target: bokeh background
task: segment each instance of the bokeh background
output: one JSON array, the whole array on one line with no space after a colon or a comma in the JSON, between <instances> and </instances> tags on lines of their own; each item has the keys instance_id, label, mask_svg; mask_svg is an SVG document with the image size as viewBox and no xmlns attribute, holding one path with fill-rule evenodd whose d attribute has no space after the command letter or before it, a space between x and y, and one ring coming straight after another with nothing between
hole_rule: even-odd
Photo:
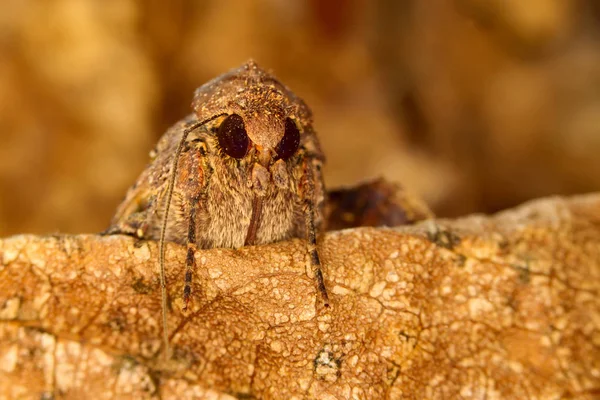
<instances>
[{"instance_id":1,"label":"bokeh background","mask_svg":"<svg viewBox=\"0 0 600 400\"><path fill-rule=\"evenodd\" d=\"M327 187L348 186L380 175L397 182L421 196L439 216L455 216L473 212L493 212L539 196L588 192L600 189L600 2L594 0L268 0L3 0L0 13L0 236L19 233L94 232L106 229L115 208L148 160L148 152L167 127L188 113L194 88L250 58L272 71L313 108L316 126L328 159L325 171Z\"/></svg>"}]
</instances>

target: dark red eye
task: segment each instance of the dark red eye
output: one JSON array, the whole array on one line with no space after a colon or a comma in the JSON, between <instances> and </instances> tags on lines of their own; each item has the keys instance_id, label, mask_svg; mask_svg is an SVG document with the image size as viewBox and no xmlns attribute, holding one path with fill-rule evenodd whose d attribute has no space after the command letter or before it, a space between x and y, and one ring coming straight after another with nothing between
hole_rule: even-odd
<instances>
[{"instance_id":1,"label":"dark red eye","mask_svg":"<svg viewBox=\"0 0 600 400\"><path fill-rule=\"evenodd\" d=\"M231 114L223 121L219 127L217 132L219 144L222 150L228 155L234 158L238 159L242 158L247 154L249 139L247 135L242 117L236 114Z\"/></svg>"},{"instance_id":2,"label":"dark red eye","mask_svg":"<svg viewBox=\"0 0 600 400\"><path fill-rule=\"evenodd\" d=\"M282 139L275 150L278 158L286 160L287 159L294 155L298 148L300 141L300 134L295 122L288 117L285 122L285 131L284 135Z\"/></svg>"}]
</instances>

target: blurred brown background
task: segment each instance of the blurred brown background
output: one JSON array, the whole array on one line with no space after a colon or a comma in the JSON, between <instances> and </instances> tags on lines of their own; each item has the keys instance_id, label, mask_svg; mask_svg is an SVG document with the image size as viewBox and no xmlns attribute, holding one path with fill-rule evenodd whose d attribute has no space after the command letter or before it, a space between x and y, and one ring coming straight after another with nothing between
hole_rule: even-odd
<instances>
[{"instance_id":1,"label":"blurred brown background","mask_svg":"<svg viewBox=\"0 0 600 400\"><path fill-rule=\"evenodd\" d=\"M351 185L376 176L386 176L420 195L441 216L454 216L477 211L492 212L538 196L600 190L600 4L595 0L325 0L206 0L147 1L143 0L3 0L0 20L0 236L26 232L93 232L105 229L119 201L145 165L149 151L167 127L190 112L189 104L195 87L252 57L279 77L313 108L316 126L328 159L325 170L327 186Z\"/></svg>"}]
</instances>

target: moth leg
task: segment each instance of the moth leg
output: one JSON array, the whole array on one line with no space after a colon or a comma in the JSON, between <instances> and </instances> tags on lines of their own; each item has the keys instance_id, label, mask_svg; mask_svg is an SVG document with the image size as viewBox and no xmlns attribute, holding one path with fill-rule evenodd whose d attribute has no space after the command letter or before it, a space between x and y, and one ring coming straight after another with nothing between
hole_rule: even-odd
<instances>
[{"instance_id":1,"label":"moth leg","mask_svg":"<svg viewBox=\"0 0 600 400\"><path fill-rule=\"evenodd\" d=\"M324 302L325 307L329 307L329 297L324 282L320 259L317 248L315 221L316 205L315 192L314 175L311 166L306 163L305 168L304 179L302 183L303 189L303 209L305 217L306 231L306 237L311 263L311 267L317 281L317 286Z\"/></svg>"},{"instance_id":2,"label":"moth leg","mask_svg":"<svg viewBox=\"0 0 600 400\"><path fill-rule=\"evenodd\" d=\"M200 200L206 197L206 188L207 177L212 171L207 158L207 146L205 142L198 140L194 142L193 150L197 152L196 156L189 159L192 163L186 166L187 170L197 170L201 171L202 180L195 176L188 176L187 188L193 192L192 196L188 198L189 210L189 214L188 229L186 241L187 251L186 259L185 280L183 295L184 306L182 311L187 311L191 298L193 274L196 268L195 254L197 250L197 216L200 205Z\"/></svg>"},{"instance_id":3,"label":"moth leg","mask_svg":"<svg viewBox=\"0 0 600 400\"><path fill-rule=\"evenodd\" d=\"M172 163L170 176L168 180L167 192L166 192L164 213L161 225L159 244L159 264L161 292L161 307L163 331L164 352L164 356L167 361L170 357L169 342L167 320L167 292L165 272L165 249L166 235L170 205L174 189L177 176L178 162L186 140L190 132L196 129L221 115L216 115L202 121L195 122L185 128L174 155Z\"/></svg>"},{"instance_id":4,"label":"moth leg","mask_svg":"<svg viewBox=\"0 0 600 400\"><path fill-rule=\"evenodd\" d=\"M183 311L187 311L191 295L191 291L192 275L196 268L195 254L197 250L196 239L196 216L199 198L192 198L190 209L190 213L187 238L187 251L186 260L185 281L183 295L184 306L183 307Z\"/></svg>"}]
</instances>

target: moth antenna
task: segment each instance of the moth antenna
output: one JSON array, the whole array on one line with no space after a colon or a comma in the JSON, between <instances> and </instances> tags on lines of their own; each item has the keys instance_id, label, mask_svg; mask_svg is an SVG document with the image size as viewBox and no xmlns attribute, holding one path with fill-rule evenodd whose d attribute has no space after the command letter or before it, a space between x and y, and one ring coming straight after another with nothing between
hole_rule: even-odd
<instances>
[{"instance_id":1,"label":"moth antenna","mask_svg":"<svg viewBox=\"0 0 600 400\"><path fill-rule=\"evenodd\" d=\"M305 181L306 191L304 195L304 205L306 216L306 234L311 262L311 266L316 277L318 290L321 294L325 308L330 308L329 296L324 281L319 254L317 248L316 234L314 217L315 213L314 196L315 187L314 182L314 173L311 166L305 165L305 174L310 177Z\"/></svg>"},{"instance_id":2,"label":"moth antenna","mask_svg":"<svg viewBox=\"0 0 600 400\"><path fill-rule=\"evenodd\" d=\"M162 220L159 244L159 263L161 291L161 306L163 331L164 353L165 360L170 360L170 352L167 321L167 296L165 270L165 241L166 231L171 200L173 194L179 158L188 135L194 130L211 121L223 115L224 114L218 114L207 119L196 122L184 129L181 139L179 143L172 163L171 174L169 178L163 220Z\"/></svg>"}]
</instances>

